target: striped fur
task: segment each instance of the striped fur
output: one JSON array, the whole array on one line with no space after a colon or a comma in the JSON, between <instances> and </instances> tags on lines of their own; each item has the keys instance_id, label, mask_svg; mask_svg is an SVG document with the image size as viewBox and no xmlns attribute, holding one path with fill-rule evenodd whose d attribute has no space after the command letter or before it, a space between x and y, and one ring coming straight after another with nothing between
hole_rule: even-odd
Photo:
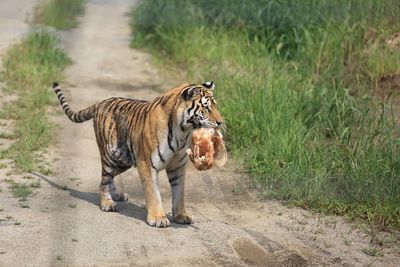
<instances>
[{"instance_id":1,"label":"striped fur","mask_svg":"<svg viewBox=\"0 0 400 267\"><path fill-rule=\"evenodd\" d=\"M213 96L214 82L207 82L201 85L185 84L170 90L152 101L148 101L117 97L106 99L78 112L71 110L58 84L54 83L53 88L67 117L72 121L78 123L93 119L95 133L101 157L102 171L102 178L100 186L100 208L105 211L116 211L116 201L125 200L128 195L116 192L114 181L114 177L132 167L137 167L145 195L146 207L148 212L147 221L150 225L158 227L167 227L169 222L163 210L158 185L158 172L165 169L171 186L172 194L173 218L177 223L193 223L193 216L186 211L184 203L184 186L187 160L186 149L190 146L192 130L201 127L219 127L223 121L217 109L216 102Z\"/></svg>"},{"instance_id":2,"label":"striped fur","mask_svg":"<svg viewBox=\"0 0 400 267\"><path fill-rule=\"evenodd\" d=\"M70 108L67 102L59 84L55 82L54 84L53 82L53 89L57 96L65 114L70 120L76 123L81 123L91 119L93 119L94 114L95 110L95 105L93 105L89 107L78 112L73 112Z\"/></svg>"}]
</instances>

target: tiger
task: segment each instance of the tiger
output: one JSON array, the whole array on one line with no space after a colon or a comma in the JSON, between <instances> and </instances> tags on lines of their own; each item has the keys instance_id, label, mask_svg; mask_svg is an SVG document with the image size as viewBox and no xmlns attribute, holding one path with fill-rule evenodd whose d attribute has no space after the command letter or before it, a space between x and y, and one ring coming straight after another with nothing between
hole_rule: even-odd
<instances>
[{"instance_id":1,"label":"tiger","mask_svg":"<svg viewBox=\"0 0 400 267\"><path fill-rule=\"evenodd\" d=\"M113 97L103 100L77 112L72 111L66 99L58 82L54 82L53 89L66 116L74 123L81 123L92 119L97 143L100 152L101 162L101 182L99 187L100 209L104 211L117 211L117 205L115 201L127 201L128 194L116 192L114 177L133 167L137 169L145 196L145 205L148 225L158 227L167 227L171 224L163 209L159 187L158 176L159 172L165 169L170 184L172 195L172 217L174 222L181 224L191 224L195 221L193 215L185 209L184 192L187 160L188 162L187 150L191 143L193 130L200 128L221 128L224 121L217 107L217 103L213 93L215 86L214 82L205 82L201 84L183 84L166 92L152 101L141 100L121 97Z\"/></svg>"}]
</instances>

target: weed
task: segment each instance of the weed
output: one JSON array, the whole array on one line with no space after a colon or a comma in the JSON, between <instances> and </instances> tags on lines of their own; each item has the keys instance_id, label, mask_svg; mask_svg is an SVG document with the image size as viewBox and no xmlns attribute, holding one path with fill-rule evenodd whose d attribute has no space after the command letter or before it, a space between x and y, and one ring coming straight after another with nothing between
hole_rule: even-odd
<instances>
[{"instance_id":1,"label":"weed","mask_svg":"<svg viewBox=\"0 0 400 267\"><path fill-rule=\"evenodd\" d=\"M232 189L232 193L235 195L238 195L242 193L242 189L240 185L234 185Z\"/></svg>"},{"instance_id":2,"label":"weed","mask_svg":"<svg viewBox=\"0 0 400 267\"><path fill-rule=\"evenodd\" d=\"M4 163L0 163L0 169L2 169L7 168L7 164Z\"/></svg>"},{"instance_id":3,"label":"weed","mask_svg":"<svg viewBox=\"0 0 400 267\"><path fill-rule=\"evenodd\" d=\"M50 168L46 166L40 165L38 167L38 171L42 174L49 176L49 175L53 175L54 173L54 171Z\"/></svg>"},{"instance_id":4,"label":"weed","mask_svg":"<svg viewBox=\"0 0 400 267\"><path fill-rule=\"evenodd\" d=\"M31 183L30 186L32 188L40 188L40 180L36 180L36 181Z\"/></svg>"},{"instance_id":5,"label":"weed","mask_svg":"<svg viewBox=\"0 0 400 267\"><path fill-rule=\"evenodd\" d=\"M351 246L352 244L352 240L349 239L345 237L343 237L343 241L346 246Z\"/></svg>"},{"instance_id":6,"label":"weed","mask_svg":"<svg viewBox=\"0 0 400 267\"><path fill-rule=\"evenodd\" d=\"M14 198L17 198L21 200L19 201L24 201L29 197L33 195L33 192L30 186L25 183L11 182L10 185L9 189L11 190L11 193Z\"/></svg>"},{"instance_id":7,"label":"weed","mask_svg":"<svg viewBox=\"0 0 400 267\"><path fill-rule=\"evenodd\" d=\"M362 252L367 255L370 256L374 256L372 257L378 256L382 256L383 254L381 250L377 248L373 247L364 247L363 249L362 247Z\"/></svg>"},{"instance_id":8,"label":"weed","mask_svg":"<svg viewBox=\"0 0 400 267\"><path fill-rule=\"evenodd\" d=\"M38 5L35 11L35 22L51 26L57 29L64 30L70 29L76 27L78 23L77 17L84 14L86 0L50 0L39 6Z\"/></svg>"},{"instance_id":9,"label":"weed","mask_svg":"<svg viewBox=\"0 0 400 267\"><path fill-rule=\"evenodd\" d=\"M9 178L3 178L2 181L7 183L10 184L14 183L15 181L13 179Z\"/></svg>"},{"instance_id":10,"label":"weed","mask_svg":"<svg viewBox=\"0 0 400 267\"><path fill-rule=\"evenodd\" d=\"M68 207L69 206L71 208L75 208L78 206L75 204L69 203Z\"/></svg>"},{"instance_id":11,"label":"weed","mask_svg":"<svg viewBox=\"0 0 400 267\"><path fill-rule=\"evenodd\" d=\"M12 133L0 132L0 138L13 140L14 139L16 138Z\"/></svg>"},{"instance_id":12,"label":"weed","mask_svg":"<svg viewBox=\"0 0 400 267\"><path fill-rule=\"evenodd\" d=\"M21 221L18 220L14 222L14 225L21 225Z\"/></svg>"},{"instance_id":13,"label":"weed","mask_svg":"<svg viewBox=\"0 0 400 267\"><path fill-rule=\"evenodd\" d=\"M5 174L8 176L15 175L16 174L20 174L21 171L16 169L11 169ZM1 153L0 151L0 157L1 155L2 151Z\"/></svg>"},{"instance_id":14,"label":"weed","mask_svg":"<svg viewBox=\"0 0 400 267\"><path fill-rule=\"evenodd\" d=\"M63 260L63 257L60 255L59 254L56 258L56 260L61 261Z\"/></svg>"},{"instance_id":15,"label":"weed","mask_svg":"<svg viewBox=\"0 0 400 267\"><path fill-rule=\"evenodd\" d=\"M72 238L71 241L74 242L78 242L78 239Z\"/></svg>"}]
</instances>

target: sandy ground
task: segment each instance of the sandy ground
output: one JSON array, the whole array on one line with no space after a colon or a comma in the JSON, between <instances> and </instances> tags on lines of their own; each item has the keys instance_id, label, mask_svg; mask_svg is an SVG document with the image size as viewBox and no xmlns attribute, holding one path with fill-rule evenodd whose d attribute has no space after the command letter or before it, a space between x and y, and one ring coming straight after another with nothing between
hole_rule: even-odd
<instances>
[{"instance_id":1,"label":"sandy ground","mask_svg":"<svg viewBox=\"0 0 400 267\"><path fill-rule=\"evenodd\" d=\"M188 208L195 216L195 223L189 227L172 223L169 228L159 229L148 226L145 221L144 197L136 170L130 170L116 178L117 188L130 195L129 202L120 203L118 212L112 213L103 212L99 209L97 192L100 181L100 159L91 122L73 125L58 109L51 118L61 126L57 130L58 142L48 153L48 158L52 160L56 175L40 176L41 186L28 201L30 208L21 208L17 200L9 194L6 183L0 181L0 266L189 266L349 266L400 266L400 252L398 244L389 240L392 236L380 234L372 235L338 217L324 216L295 208L288 208L274 201L259 201L256 192L248 189L245 175L240 172L232 161L226 167L202 173L190 168L187 179L186 192L186 201ZM61 35L64 46L75 63L67 69L67 82L62 83L71 106L76 111L106 97L119 96L152 99L164 88L162 81L151 63L149 55L129 48L130 31L126 14L133 1L91 0L87 6L87 11L79 28ZM0 26L1 51L10 44L9 32L2 30L10 24L21 25L22 30L14 37L20 37L28 29L23 19L32 1L1 0L0 5L0 21L8 21ZM168 181L164 173L159 181L165 210L171 211L171 195ZM362 251L368 248L376 248L381 256L369 256ZM377 237L385 241L382 247L376 244ZM1 169L1 178L6 177L7 169ZM13 180L24 179L14 175Z\"/></svg>"},{"instance_id":2,"label":"sandy ground","mask_svg":"<svg viewBox=\"0 0 400 267\"><path fill-rule=\"evenodd\" d=\"M29 25L26 23L29 19L32 14L33 9L37 1L33 0L19 0L15 1L9 0L2 0L0 3L0 56L4 56L3 55L5 51L8 46L21 38L29 29Z\"/></svg>"}]
</instances>

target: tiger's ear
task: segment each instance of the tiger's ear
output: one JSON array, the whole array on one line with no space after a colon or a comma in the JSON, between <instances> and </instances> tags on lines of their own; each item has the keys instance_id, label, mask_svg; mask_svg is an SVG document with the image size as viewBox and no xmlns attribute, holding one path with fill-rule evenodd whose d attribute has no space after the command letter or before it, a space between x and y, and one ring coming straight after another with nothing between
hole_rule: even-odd
<instances>
[{"instance_id":1,"label":"tiger's ear","mask_svg":"<svg viewBox=\"0 0 400 267\"><path fill-rule=\"evenodd\" d=\"M212 81L208 81L210 82L205 82L201 85L211 90L214 90L215 86L215 83Z\"/></svg>"},{"instance_id":2,"label":"tiger's ear","mask_svg":"<svg viewBox=\"0 0 400 267\"><path fill-rule=\"evenodd\" d=\"M190 87L184 90L181 94L182 98L186 101L191 99L195 96L199 94L200 91L199 88L192 86L194 87Z\"/></svg>"}]
</instances>

